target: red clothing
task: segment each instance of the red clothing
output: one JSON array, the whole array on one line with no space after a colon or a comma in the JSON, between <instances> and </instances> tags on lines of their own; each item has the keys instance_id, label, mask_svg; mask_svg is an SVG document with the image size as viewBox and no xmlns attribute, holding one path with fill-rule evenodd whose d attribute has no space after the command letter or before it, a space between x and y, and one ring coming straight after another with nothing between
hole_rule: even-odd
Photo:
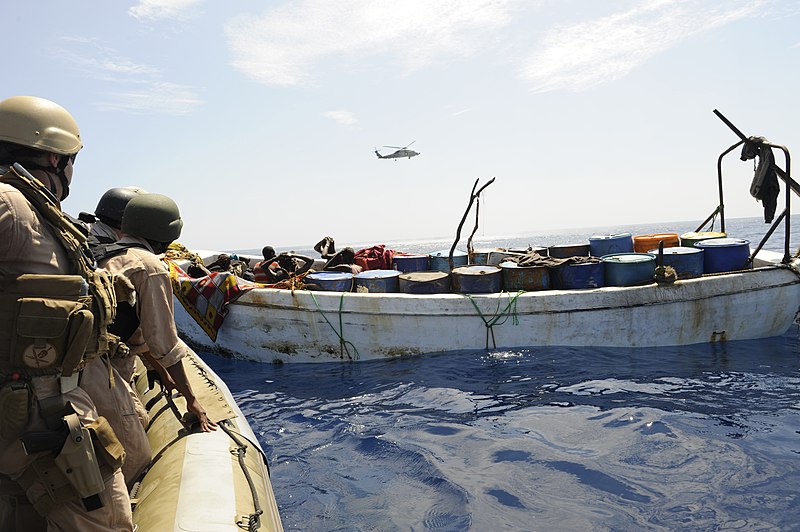
<instances>
[{"instance_id":1,"label":"red clothing","mask_svg":"<svg viewBox=\"0 0 800 532\"><path fill-rule=\"evenodd\" d=\"M269 268L273 273L278 267L277 263L274 258L267 260L258 262L253 268L254 278L255 282L266 284L271 284L275 282L275 274L267 272L265 268Z\"/></svg>"},{"instance_id":2,"label":"red clothing","mask_svg":"<svg viewBox=\"0 0 800 532\"><path fill-rule=\"evenodd\" d=\"M392 260L395 250L386 249L382 243L368 248L358 250L355 254L355 263L360 266L365 270L392 269Z\"/></svg>"}]
</instances>

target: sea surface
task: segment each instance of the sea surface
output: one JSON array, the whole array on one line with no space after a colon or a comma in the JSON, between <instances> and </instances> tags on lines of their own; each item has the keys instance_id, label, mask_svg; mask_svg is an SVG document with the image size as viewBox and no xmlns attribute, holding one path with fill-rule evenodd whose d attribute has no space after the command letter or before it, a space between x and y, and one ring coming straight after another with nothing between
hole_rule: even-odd
<instances>
[{"instance_id":1,"label":"sea surface","mask_svg":"<svg viewBox=\"0 0 800 532\"><path fill-rule=\"evenodd\" d=\"M308 531L405 531L768 530L800 530L800 331L795 325L784 336L760 340L649 349L538 347L509 350L476 350L385 361L274 365L203 356L232 390L268 456L272 482L285 529ZM590 234L681 232L697 229L689 224L622 227L476 242L476 246L582 244ZM757 241L766 228L761 219L728 220L728 235ZM430 251L431 242L404 243L406 251ZM765 247L782 251L781 234Z\"/></svg>"}]
</instances>

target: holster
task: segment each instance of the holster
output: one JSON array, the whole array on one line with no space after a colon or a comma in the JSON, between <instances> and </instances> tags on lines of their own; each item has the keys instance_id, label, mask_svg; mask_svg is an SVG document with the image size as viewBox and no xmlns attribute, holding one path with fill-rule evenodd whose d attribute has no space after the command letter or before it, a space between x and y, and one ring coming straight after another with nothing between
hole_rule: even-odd
<instances>
[{"instance_id":1,"label":"holster","mask_svg":"<svg viewBox=\"0 0 800 532\"><path fill-rule=\"evenodd\" d=\"M68 435L59 454L55 458L55 463L72 485L82 499L90 497L103 491L105 486L89 429L82 426L76 414L72 414L64 417L68 430Z\"/></svg>"},{"instance_id":2,"label":"holster","mask_svg":"<svg viewBox=\"0 0 800 532\"><path fill-rule=\"evenodd\" d=\"M0 437L4 440L13 440L18 438L23 432L28 423L29 417L30 399L31 395L26 383L12 381L3 385L0 389Z\"/></svg>"},{"instance_id":3,"label":"holster","mask_svg":"<svg viewBox=\"0 0 800 532\"><path fill-rule=\"evenodd\" d=\"M102 416L87 426L82 425L76 414L72 413L64 416L62 426L54 431L24 433L21 438L28 454L47 451L36 459L17 481L26 490L37 481L46 487L47 495L32 503L43 516L59 504L80 498L88 511L98 508L102 505L98 494L105 489L104 478L110 478L122 465L125 455L123 448L106 419Z\"/></svg>"}]
</instances>

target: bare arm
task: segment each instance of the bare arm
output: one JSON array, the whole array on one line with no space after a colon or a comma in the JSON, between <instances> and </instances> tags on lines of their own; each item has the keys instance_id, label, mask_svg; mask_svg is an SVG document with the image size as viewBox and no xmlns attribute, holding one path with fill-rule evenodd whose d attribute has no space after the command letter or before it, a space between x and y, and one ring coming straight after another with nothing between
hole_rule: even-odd
<instances>
[{"instance_id":1,"label":"bare arm","mask_svg":"<svg viewBox=\"0 0 800 532\"><path fill-rule=\"evenodd\" d=\"M216 430L217 424L209 419L205 410L199 402L193 392L189 383L182 361L178 362L166 368L166 370L174 382L177 389L186 399L188 410L197 416L203 432L210 432Z\"/></svg>"}]
</instances>

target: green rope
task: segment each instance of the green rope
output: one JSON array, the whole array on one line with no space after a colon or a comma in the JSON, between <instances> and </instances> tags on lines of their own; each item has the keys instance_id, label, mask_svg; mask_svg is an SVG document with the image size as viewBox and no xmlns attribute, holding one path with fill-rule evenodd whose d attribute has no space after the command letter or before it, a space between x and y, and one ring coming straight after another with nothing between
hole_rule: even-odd
<instances>
[{"instance_id":1,"label":"green rope","mask_svg":"<svg viewBox=\"0 0 800 532\"><path fill-rule=\"evenodd\" d=\"M328 319L324 312L321 309L314 295L313 291L309 291L310 294L319 312L325 321L331 328L339 339L340 347L340 358L344 358L345 352L350 360L358 360L360 356L357 349L353 343L344 339L343 334L343 312L342 314L344 297L345 293L343 291L340 299L339 310L338 314L339 318L339 330L337 331L333 324ZM354 356L350 354L350 351L347 345L351 346L354 352Z\"/></svg>"},{"instance_id":2,"label":"green rope","mask_svg":"<svg viewBox=\"0 0 800 532\"><path fill-rule=\"evenodd\" d=\"M492 349L496 348L496 343L493 328L496 325L502 325L511 317L513 325L519 325L519 321L517 313L517 299L524 291L520 289L513 297L509 298L509 302L501 312L500 307L500 299L498 296L497 306L494 315L491 319L487 320L471 295L465 295L473 305L479 316L483 321L486 328L486 349L489 349L489 337L491 334L492 344Z\"/></svg>"}]
</instances>

